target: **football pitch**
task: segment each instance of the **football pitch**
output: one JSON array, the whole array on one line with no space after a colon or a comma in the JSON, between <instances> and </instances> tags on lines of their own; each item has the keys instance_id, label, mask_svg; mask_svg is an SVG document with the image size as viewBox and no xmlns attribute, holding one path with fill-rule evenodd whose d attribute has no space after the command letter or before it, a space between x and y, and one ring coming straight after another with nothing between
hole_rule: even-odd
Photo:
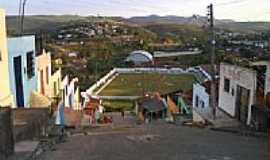
<instances>
[{"instance_id":1,"label":"football pitch","mask_svg":"<svg viewBox=\"0 0 270 160\"><path fill-rule=\"evenodd\" d=\"M158 92L161 94L165 94L175 92L180 90L187 91L192 90L193 85L196 81L196 79L194 75L190 74L182 74L178 75L172 74L148 73L136 73L134 74L120 74L97 95L102 96L143 96L144 93L149 93Z\"/></svg>"}]
</instances>

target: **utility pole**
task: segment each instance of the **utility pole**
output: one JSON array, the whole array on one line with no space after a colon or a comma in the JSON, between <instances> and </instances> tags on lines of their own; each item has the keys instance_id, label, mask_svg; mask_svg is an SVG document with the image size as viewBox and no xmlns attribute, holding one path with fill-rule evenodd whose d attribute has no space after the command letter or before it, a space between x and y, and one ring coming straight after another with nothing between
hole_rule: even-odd
<instances>
[{"instance_id":1,"label":"utility pole","mask_svg":"<svg viewBox=\"0 0 270 160\"><path fill-rule=\"evenodd\" d=\"M216 73L215 58L216 60L215 49L216 42L215 38L214 23L214 15L213 4L211 4L206 8L208 9L208 13L207 15L210 28L210 34L211 52L211 78L212 76L211 85L211 92L210 103L212 108L213 114L213 119L216 119L216 112L217 108L216 103L216 84Z\"/></svg>"},{"instance_id":2,"label":"utility pole","mask_svg":"<svg viewBox=\"0 0 270 160\"><path fill-rule=\"evenodd\" d=\"M25 8L27 0L20 0L20 2L19 6L20 4L19 9L19 29L20 35L22 35L24 31L24 22Z\"/></svg>"},{"instance_id":3,"label":"utility pole","mask_svg":"<svg viewBox=\"0 0 270 160\"><path fill-rule=\"evenodd\" d=\"M21 10L22 4L22 0L19 0L19 10L17 20L17 25L18 33L20 31L21 19Z\"/></svg>"}]
</instances>

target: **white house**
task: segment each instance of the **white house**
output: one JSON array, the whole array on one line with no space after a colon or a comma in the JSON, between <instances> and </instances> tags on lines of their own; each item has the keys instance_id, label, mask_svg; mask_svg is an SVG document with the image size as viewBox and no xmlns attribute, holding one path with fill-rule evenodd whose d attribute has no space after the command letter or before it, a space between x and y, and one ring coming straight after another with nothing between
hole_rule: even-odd
<instances>
[{"instance_id":1,"label":"white house","mask_svg":"<svg viewBox=\"0 0 270 160\"><path fill-rule=\"evenodd\" d=\"M208 87L202 84L196 83L197 84L193 84L193 108L200 112L205 112L209 111L210 103L210 95Z\"/></svg>"},{"instance_id":2,"label":"white house","mask_svg":"<svg viewBox=\"0 0 270 160\"><path fill-rule=\"evenodd\" d=\"M76 95L79 94L75 91L77 90L76 87L76 83L78 82L78 78L74 78L71 80L69 80L69 76L65 76L65 77L62 81L62 89L61 87L62 91L63 101L64 107L73 108L71 109L80 108L76 105L79 103L77 99L80 99L74 95Z\"/></svg>"},{"instance_id":3,"label":"white house","mask_svg":"<svg viewBox=\"0 0 270 160\"><path fill-rule=\"evenodd\" d=\"M43 50L42 54L36 57L38 74L38 92L45 96L49 97L50 95L50 89L51 71L52 66L51 65L51 53L44 50Z\"/></svg>"},{"instance_id":4,"label":"white house","mask_svg":"<svg viewBox=\"0 0 270 160\"><path fill-rule=\"evenodd\" d=\"M237 118L240 121L247 124L250 124L251 118L251 106L255 103L256 99L256 87L257 81L256 83L257 74L255 70L250 69L234 65L226 64L222 63L220 66L220 76L219 97L219 101L218 106L227 113L233 117Z\"/></svg>"}]
</instances>

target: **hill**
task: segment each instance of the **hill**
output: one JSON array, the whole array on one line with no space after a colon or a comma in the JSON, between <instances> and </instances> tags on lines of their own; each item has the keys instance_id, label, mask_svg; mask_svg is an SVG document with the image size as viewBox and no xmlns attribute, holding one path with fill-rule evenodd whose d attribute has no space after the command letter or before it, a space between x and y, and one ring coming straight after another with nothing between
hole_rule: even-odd
<instances>
[{"instance_id":1,"label":"hill","mask_svg":"<svg viewBox=\"0 0 270 160\"><path fill-rule=\"evenodd\" d=\"M129 23L133 23L138 24L143 26L147 25L158 24L169 24L190 25L203 26L207 25L207 17L200 16L198 15L194 15L190 17L172 16L165 16L149 15L151 16L139 17L134 17L127 19L126 19ZM216 27L218 28L235 31L240 32L261 32L266 31L270 29L270 22L237 22L232 20L225 19L215 20Z\"/></svg>"},{"instance_id":2,"label":"hill","mask_svg":"<svg viewBox=\"0 0 270 160\"><path fill-rule=\"evenodd\" d=\"M188 41L193 41L191 40L195 37L201 40L206 37L205 32L202 28L195 25L189 25L183 24L185 25L175 24L166 24L162 23L164 24L150 24L143 27L150 31L157 34L160 38L165 37L169 37L179 39L183 41L181 42Z\"/></svg>"},{"instance_id":3,"label":"hill","mask_svg":"<svg viewBox=\"0 0 270 160\"><path fill-rule=\"evenodd\" d=\"M207 25L207 17L200 16L198 15L194 15L190 17L172 16L161 16L153 15L141 17L134 17L126 19L119 17L101 17L87 16L87 17L75 15L58 15L60 16L52 15L35 15L33 16L26 16L25 19L25 28L24 26L26 32L37 32L41 30L52 31L63 25L81 22L87 22L100 21L105 19L113 21L120 21L129 25L133 25L144 26L159 24L170 24L186 25L203 26ZM270 22L236 22L232 20L216 20L215 23L218 28L240 32L259 32L269 30L270 26ZM7 16L7 23L9 32L17 32L18 21L16 16Z\"/></svg>"},{"instance_id":4,"label":"hill","mask_svg":"<svg viewBox=\"0 0 270 160\"><path fill-rule=\"evenodd\" d=\"M207 24L208 23L207 18L199 15L194 15L190 17L172 16L165 16L149 15L151 16L139 17L134 17L127 19L129 21L138 24L142 25L155 24L161 24L159 23L165 24L169 23L169 24L194 25L202 26ZM216 20L216 22L214 23L219 24L232 23L235 21L231 20Z\"/></svg>"},{"instance_id":5,"label":"hill","mask_svg":"<svg viewBox=\"0 0 270 160\"><path fill-rule=\"evenodd\" d=\"M32 16L25 16L24 22L24 26L25 32L36 33L34 32L39 32L40 30L47 31L53 31L60 27L64 25L70 25L75 24L81 22L90 22L101 21L105 19L101 17L87 16L86 18L85 16L71 15L34 15ZM7 24L9 32L15 32L16 34L18 27L18 17L16 16L7 16ZM110 17L105 20L110 20L114 21L115 20L117 21L121 19L121 17Z\"/></svg>"}]
</instances>

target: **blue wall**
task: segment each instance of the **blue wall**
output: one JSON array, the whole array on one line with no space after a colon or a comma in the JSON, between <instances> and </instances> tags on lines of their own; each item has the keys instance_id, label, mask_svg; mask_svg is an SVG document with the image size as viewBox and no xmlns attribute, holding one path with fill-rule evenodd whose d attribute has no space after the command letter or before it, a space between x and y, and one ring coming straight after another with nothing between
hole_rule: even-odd
<instances>
[{"instance_id":1,"label":"blue wall","mask_svg":"<svg viewBox=\"0 0 270 160\"><path fill-rule=\"evenodd\" d=\"M29 103L30 97L32 91L37 91L37 66L35 57L36 53L35 48L35 36L22 36L24 37L20 37L8 38L8 52L9 70L9 74L11 85L11 91L14 96L14 104L17 105L16 98L16 89L15 78L14 74L15 74L13 63L13 58L19 56L23 57L22 58L22 73L24 97L24 107L29 107ZM27 73L27 57L25 53L33 51L34 53L35 74L31 79L28 78Z\"/></svg>"}]
</instances>

